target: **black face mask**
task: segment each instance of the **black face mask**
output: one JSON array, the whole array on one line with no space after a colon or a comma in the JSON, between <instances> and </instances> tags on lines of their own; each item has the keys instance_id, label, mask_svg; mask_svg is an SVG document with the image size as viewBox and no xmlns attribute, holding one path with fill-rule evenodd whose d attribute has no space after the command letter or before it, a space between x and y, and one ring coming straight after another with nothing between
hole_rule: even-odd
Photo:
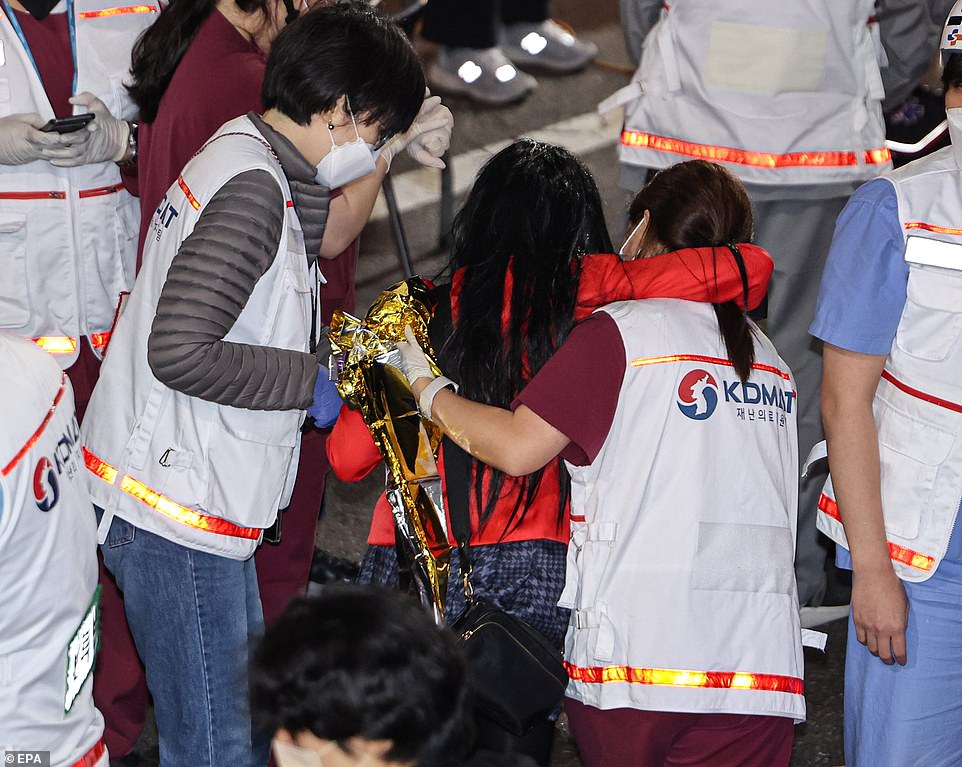
<instances>
[{"instance_id":1,"label":"black face mask","mask_svg":"<svg viewBox=\"0 0 962 767\"><path fill-rule=\"evenodd\" d=\"M20 2L29 14L37 20L42 20L47 17L52 9L58 4L59 0L20 0Z\"/></svg>"}]
</instances>

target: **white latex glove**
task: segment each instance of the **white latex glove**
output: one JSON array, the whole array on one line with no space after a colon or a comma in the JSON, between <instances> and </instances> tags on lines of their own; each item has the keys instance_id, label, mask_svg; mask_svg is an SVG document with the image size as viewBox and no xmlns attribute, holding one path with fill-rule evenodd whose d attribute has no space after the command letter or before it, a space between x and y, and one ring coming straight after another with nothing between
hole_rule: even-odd
<instances>
[{"instance_id":1,"label":"white latex glove","mask_svg":"<svg viewBox=\"0 0 962 767\"><path fill-rule=\"evenodd\" d=\"M405 335L406 341L400 341L396 345L401 357L401 369L411 385L419 378L425 378L432 380L436 377L429 360L420 346L414 333L410 326L405 326Z\"/></svg>"},{"instance_id":2,"label":"white latex glove","mask_svg":"<svg viewBox=\"0 0 962 767\"><path fill-rule=\"evenodd\" d=\"M48 154L69 154L80 150L73 148L86 143L88 136L75 137L71 134L60 135L54 132L43 132L39 130L47 121L37 113L9 115L0 119L0 165L20 165L43 159L48 159Z\"/></svg>"},{"instance_id":3,"label":"white latex glove","mask_svg":"<svg viewBox=\"0 0 962 767\"><path fill-rule=\"evenodd\" d=\"M84 129L88 134L88 139L83 146L83 151L72 157L49 157L51 164L64 167L100 163L109 161L118 162L126 155L128 147L129 126L126 121L115 118L101 100L89 92L83 92L70 98L70 103L80 107L80 112L91 112L96 116Z\"/></svg>"},{"instance_id":4,"label":"white latex glove","mask_svg":"<svg viewBox=\"0 0 962 767\"><path fill-rule=\"evenodd\" d=\"M439 96L431 96L428 90L418 114L408 131L392 138L381 150L381 156L385 157L389 168L392 158L405 147L409 155L419 163L426 166L442 169L446 166L441 158L449 147L454 121L451 111L442 104Z\"/></svg>"},{"instance_id":5,"label":"white latex glove","mask_svg":"<svg viewBox=\"0 0 962 767\"><path fill-rule=\"evenodd\" d=\"M405 376L413 387L415 381L421 378L429 379L430 383L422 390L418 398L418 405L421 415L428 419L432 418L432 405L435 397L441 389L450 387L456 392L458 388L457 384L444 376L436 376L428 359L419 344L410 326L405 326L405 340L396 344L401 356L401 369Z\"/></svg>"}]
</instances>

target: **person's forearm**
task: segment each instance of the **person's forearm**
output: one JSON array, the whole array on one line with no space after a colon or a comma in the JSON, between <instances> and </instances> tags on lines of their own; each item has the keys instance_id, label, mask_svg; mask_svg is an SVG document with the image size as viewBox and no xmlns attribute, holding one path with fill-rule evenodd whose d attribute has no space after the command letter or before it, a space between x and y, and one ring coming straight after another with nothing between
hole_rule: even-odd
<instances>
[{"instance_id":1,"label":"person's forearm","mask_svg":"<svg viewBox=\"0 0 962 767\"><path fill-rule=\"evenodd\" d=\"M515 411L481 404L464 398L445 388L435 396L431 409L431 418L456 444L477 459L512 476L524 476L542 468L568 444L568 439L524 406ZM417 397L427 383L427 379L419 379L413 387Z\"/></svg>"},{"instance_id":2,"label":"person's forearm","mask_svg":"<svg viewBox=\"0 0 962 767\"><path fill-rule=\"evenodd\" d=\"M510 475L519 476L535 471L539 466L530 467L518 459L513 448L519 446L519 437L513 433L514 412L473 402L457 395L446 388L437 394L431 407L432 419L456 444L479 460Z\"/></svg>"},{"instance_id":3,"label":"person's forearm","mask_svg":"<svg viewBox=\"0 0 962 767\"><path fill-rule=\"evenodd\" d=\"M884 662L905 664L907 660L905 633L908 611L905 592L889 558L881 501L879 446L872 404L886 357L851 352L826 344L824 351L824 371L822 393L822 409L834 488L853 563L851 613L856 639Z\"/></svg>"},{"instance_id":4,"label":"person's forearm","mask_svg":"<svg viewBox=\"0 0 962 767\"><path fill-rule=\"evenodd\" d=\"M872 407L874 391L884 359L862 355L852 356L829 347L825 354L825 375L822 393L822 414L827 441L832 479L839 510L852 555L854 571L863 571L890 567L881 502L878 438Z\"/></svg>"},{"instance_id":5,"label":"person's forearm","mask_svg":"<svg viewBox=\"0 0 962 767\"><path fill-rule=\"evenodd\" d=\"M225 340L250 298L255 286L271 266L276 254L284 222L284 204L277 182L264 169L242 173L220 188L206 207L191 234L183 241L169 268L147 342L147 361L156 378L171 389L219 404L255 410L279 410L302 409L311 404L318 363L314 355L294 350L231 342Z\"/></svg>"},{"instance_id":6,"label":"person's forearm","mask_svg":"<svg viewBox=\"0 0 962 767\"><path fill-rule=\"evenodd\" d=\"M337 257L357 238L369 219L387 170L387 163L380 157L376 163L374 172L343 187L340 195L331 199L326 227L320 249L321 258L329 259Z\"/></svg>"}]
</instances>

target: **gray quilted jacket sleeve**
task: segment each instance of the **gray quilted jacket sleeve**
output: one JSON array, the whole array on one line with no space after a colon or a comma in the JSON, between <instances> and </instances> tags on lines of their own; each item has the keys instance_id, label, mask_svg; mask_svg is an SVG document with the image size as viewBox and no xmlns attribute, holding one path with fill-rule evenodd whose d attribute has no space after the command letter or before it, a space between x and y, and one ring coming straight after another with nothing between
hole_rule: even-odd
<instances>
[{"instance_id":1,"label":"gray quilted jacket sleeve","mask_svg":"<svg viewBox=\"0 0 962 767\"><path fill-rule=\"evenodd\" d=\"M148 340L148 363L156 378L174 390L215 403L256 410L304 409L312 403L314 382L319 369L314 355L289 350L229 342L223 340L244 308L256 284L270 266L276 253L284 224L285 204L280 188L269 172L255 169L236 176L218 190L201 215L192 233L184 240L169 269Z\"/></svg>"}]
</instances>

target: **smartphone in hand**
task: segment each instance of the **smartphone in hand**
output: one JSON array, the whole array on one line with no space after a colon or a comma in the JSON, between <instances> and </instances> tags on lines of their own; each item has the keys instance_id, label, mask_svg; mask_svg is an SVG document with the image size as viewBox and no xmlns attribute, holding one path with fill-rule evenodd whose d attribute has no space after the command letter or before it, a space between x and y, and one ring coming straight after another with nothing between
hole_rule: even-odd
<instances>
[{"instance_id":1,"label":"smartphone in hand","mask_svg":"<svg viewBox=\"0 0 962 767\"><path fill-rule=\"evenodd\" d=\"M39 130L43 132L54 132L63 134L75 132L83 128L93 120L95 116L93 113L85 113L57 119L51 119L43 126Z\"/></svg>"}]
</instances>

